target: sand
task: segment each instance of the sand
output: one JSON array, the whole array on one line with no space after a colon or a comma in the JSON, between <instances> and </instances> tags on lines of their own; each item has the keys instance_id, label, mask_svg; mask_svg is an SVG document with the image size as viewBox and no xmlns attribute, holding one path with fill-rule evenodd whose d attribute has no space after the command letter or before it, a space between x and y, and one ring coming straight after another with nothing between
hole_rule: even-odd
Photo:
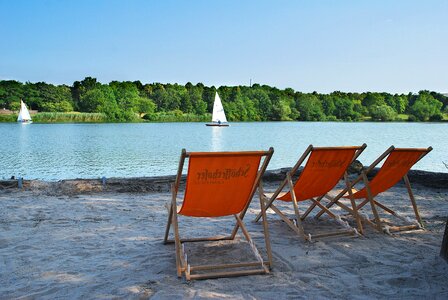
<instances>
[{"instance_id":1,"label":"sand","mask_svg":"<svg viewBox=\"0 0 448 300\"><path fill-rule=\"evenodd\" d=\"M448 190L414 186L414 192L427 230L392 235L380 234L367 227L365 236L355 238L347 237L317 241L310 243L301 240L271 211L268 216L274 259L272 274L188 282L184 279L177 278L175 270L174 245L162 244L167 215L164 205L170 198L169 192L133 193L101 192L64 195L56 192L9 189L0 191L0 299L100 299L123 298L139 299L206 298L258 299L309 298L390 298L394 299L411 298L448 299L448 264L438 256L448 212ZM209 244L189 246L187 251L199 250L197 259L211 261L228 256L232 261L240 252L244 258L247 245L242 238L233 243L221 244L223 248ZM181 218L182 234L191 236L229 232L232 227L231 218L208 222ZM396 186L379 198L410 218L412 213L404 186ZM257 246L264 251L261 223L252 223L258 208L258 202L254 200L245 220ZM314 232L332 224L328 219L317 221L311 219L305 225ZM272 191L277 185L272 183L265 188ZM292 213L292 207L281 205L287 211Z\"/></svg>"}]
</instances>

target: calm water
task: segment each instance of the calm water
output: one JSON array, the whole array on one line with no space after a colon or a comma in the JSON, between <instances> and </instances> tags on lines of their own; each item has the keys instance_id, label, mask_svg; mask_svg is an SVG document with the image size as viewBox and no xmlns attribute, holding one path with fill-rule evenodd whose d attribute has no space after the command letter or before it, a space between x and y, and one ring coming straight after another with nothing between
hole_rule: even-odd
<instances>
[{"instance_id":1,"label":"calm water","mask_svg":"<svg viewBox=\"0 0 448 300\"><path fill-rule=\"evenodd\" d=\"M194 151L261 150L274 146L275 152L268 169L274 169L293 165L309 144L318 146L359 145L365 142L368 146L359 159L365 164L369 164L388 147L393 144L398 147L422 147L433 146L434 150L414 167L417 169L448 172L441 161L448 162L448 124L434 123L342 123L294 122L267 122L265 123L233 123L227 128L210 128L201 123L114 124L0 124L0 178L21 177L28 179L38 179L55 180L73 178L126 177L137 177L175 174L181 150Z\"/></svg>"}]
</instances>

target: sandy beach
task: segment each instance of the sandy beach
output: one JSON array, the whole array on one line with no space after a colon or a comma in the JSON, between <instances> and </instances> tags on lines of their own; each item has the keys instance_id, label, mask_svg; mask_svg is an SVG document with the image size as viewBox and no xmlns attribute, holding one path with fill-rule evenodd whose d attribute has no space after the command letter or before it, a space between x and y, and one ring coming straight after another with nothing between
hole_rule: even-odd
<instances>
[{"instance_id":1,"label":"sandy beach","mask_svg":"<svg viewBox=\"0 0 448 300\"><path fill-rule=\"evenodd\" d=\"M411 298L448 299L448 264L439 255L445 223L448 215L448 189L432 188L414 185L414 193L427 230L391 235L381 234L366 226L365 236L327 239L307 243L301 240L271 210L268 215L274 262L272 272L268 275L251 276L187 282L176 277L174 246L162 244L167 215L165 204L171 197L167 190L147 192L87 191L72 192L33 188L0 190L0 299L97 299L128 298L132 299L215 298L249 299L318 298L387 298L398 299ZM234 259L237 255L247 256L247 245L240 234L238 241L221 243L219 248L211 243L186 247L193 260L195 249L198 260ZM225 218L214 221L180 218L181 233L190 236L230 232L233 219ZM398 185L378 198L405 216L413 217L404 185ZM262 224L252 222L258 210L258 199L254 199L245 220L257 246L263 251ZM318 221L311 219L304 223L306 227L314 231L336 224L324 218ZM269 191L275 190L278 182L270 182L264 187ZM282 208L292 214L292 206L281 204Z\"/></svg>"}]
</instances>

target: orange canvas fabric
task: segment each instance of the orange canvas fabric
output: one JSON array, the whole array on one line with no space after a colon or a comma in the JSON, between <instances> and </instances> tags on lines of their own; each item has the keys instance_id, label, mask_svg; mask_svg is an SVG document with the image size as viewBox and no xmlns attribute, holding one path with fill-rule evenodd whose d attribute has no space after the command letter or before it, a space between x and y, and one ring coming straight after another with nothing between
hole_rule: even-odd
<instances>
[{"instance_id":1,"label":"orange canvas fabric","mask_svg":"<svg viewBox=\"0 0 448 300\"><path fill-rule=\"evenodd\" d=\"M413 151L406 149L407 150L394 149L389 155L381 168L373 179L369 184L370 189L373 197L384 191L385 191L394 186L397 182L401 180L404 176L426 151L418 150ZM368 194L365 187L352 195L355 199L366 198Z\"/></svg>"},{"instance_id":2,"label":"orange canvas fabric","mask_svg":"<svg viewBox=\"0 0 448 300\"><path fill-rule=\"evenodd\" d=\"M294 190L297 201L302 201L328 193L337 183L343 175L345 171L350 164L356 152L359 148L350 148L334 149L314 149L311 153L309 158L302 172L294 186ZM290 191L277 199L285 201L292 201Z\"/></svg>"},{"instance_id":3,"label":"orange canvas fabric","mask_svg":"<svg viewBox=\"0 0 448 300\"><path fill-rule=\"evenodd\" d=\"M247 153L241 152L241 154L235 153L191 153L190 155L184 200L179 214L188 216L201 217L214 217L225 216L240 213L246 206L256 178L259 166L263 152L257 152Z\"/></svg>"}]
</instances>

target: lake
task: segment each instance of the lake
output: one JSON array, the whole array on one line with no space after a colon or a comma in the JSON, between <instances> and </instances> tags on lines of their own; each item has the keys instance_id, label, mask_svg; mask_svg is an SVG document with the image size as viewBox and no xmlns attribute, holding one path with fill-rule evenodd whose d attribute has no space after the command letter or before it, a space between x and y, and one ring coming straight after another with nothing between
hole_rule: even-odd
<instances>
[{"instance_id":1,"label":"lake","mask_svg":"<svg viewBox=\"0 0 448 300\"><path fill-rule=\"evenodd\" d=\"M369 164L392 144L398 147L424 147L433 146L434 150L413 168L441 172L448 172L442 161L448 162L448 123L377 123L313 122L255 122L251 123L232 123L229 128L207 127L202 123L86 124L22 124L0 123L0 178L6 179L12 176L34 179L54 180L78 178L127 177L135 177L169 175L175 175L182 147L192 151L267 150L271 145L276 150L267 169L277 169L283 167L291 167L309 144L320 146L360 145L366 142L368 146L359 159L363 164Z\"/></svg>"}]
</instances>

